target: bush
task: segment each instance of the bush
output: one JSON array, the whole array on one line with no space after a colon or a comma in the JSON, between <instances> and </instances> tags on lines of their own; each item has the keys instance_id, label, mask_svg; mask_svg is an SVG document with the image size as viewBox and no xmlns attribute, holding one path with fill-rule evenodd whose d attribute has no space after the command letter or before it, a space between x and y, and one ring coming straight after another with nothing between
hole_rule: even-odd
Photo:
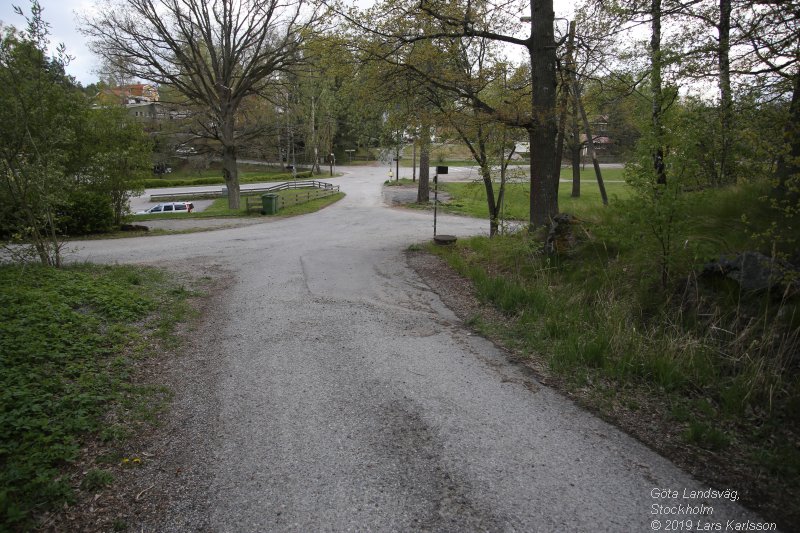
<instances>
[{"instance_id":1,"label":"bush","mask_svg":"<svg viewBox=\"0 0 800 533\"><path fill-rule=\"evenodd\" d=\"M66 203L62 204L57 211L57 220L58 230L63 234L72 236L106 232L112 229L114 222L114 213L110 200L106 195L86 190L72 191L68 197Z\"/></svg>"}]
</instances>

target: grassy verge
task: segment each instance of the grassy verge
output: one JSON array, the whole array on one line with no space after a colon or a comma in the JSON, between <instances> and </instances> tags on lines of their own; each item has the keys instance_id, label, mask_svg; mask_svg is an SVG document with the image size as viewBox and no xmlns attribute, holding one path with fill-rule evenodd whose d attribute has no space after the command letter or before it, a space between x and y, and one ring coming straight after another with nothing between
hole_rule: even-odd
<instances>
[{"instance_id":1,"label":"grassy verge","mask_svg":"<svg viewBox=\"0 0 800 533\"><path fill-rule=\"evenodd\" d=\"M439 184L440 190L450 196L450 200L440 205L446 212L481 218L487 217L487 208L485 186L481 180L466 182L443 181ZM559 189L559 201L560 209L565 212L580 212L585 216L599 217L603 209L601 196L592 168L581 171L581 192L578 198L571 197L572 187L571 183L561 183ZM504 218L508 220L524 221L529 219L530 185L526 180L516 179L506 185ZM611 203L629 198L632 190L623 180L623 169L603 169L606 191ZM388 180L383 184L388 187L401 186L413 186L417 183L405 177L399 180ZM571 169L562 169L562 179L571 179Z\"/></svg>"},{"instance_id":2,"label":"grassy verge","mask_svg":"<svg viewBox=\"0 0 800 533\"><path fill-rule=\"evenodd\" d=\"M136 267L77 266L58 270L29 266L0 266L0 427L0 530L23 530L31 527L35 516L72 501L80 491L97 491L114 481L111 468L100 466L81 473L69 469L80 457L87 442L98 439L110 447L121 443L143 425L152 423L154 414L168 401L169 393L162 388L138 384L134 378L136 362L155 355L153 346L174 347L177 341L172 335L174 325L190 313L186 300L189 292L160 271Z\"/></svg>"},{"instance_id":3,"label":"grassy verge","mask_svg":"<svg viewBox=\"0 0 800 533\"><path fill-rule=\"evenodd\" d=\"M314 212L334 203L343 198L346 194L340 193L281 209L274 215L261 215L260 211L256 210L251 210L248 212L245 206L245 199L249 195L242 195L241 208L237 210L228 209L227 198L221 198L216 200L207 208L203 212L197 213L193 213L188 217L213 217L236 216L244 217L247 216L295 216ZM286 190L273 193L288 198L293 198L298 192L294 190ZM255 197L260 199L261 193L249 197Z\"/></svg>"},{"instance_id":4,"label":"grassy verge","mask_svg":"<svg viewBox=\"0 0 800 533\"><path fill-rule=\"evenodd\" d=\"M750 236L755 230L742 222L742 216L769 225L769 213L755 199L765 193L756 186L746 187L688 195L679 215L686 223L674 228L674 241L681 244L671 250L669 284L664 288L659 275L660 247L652 232L650 212L634 220L635 202L620 202L598 212L593 205L573 206L581 221L573 228L577 241L557 256L541 253L541 239L521 234L493 239L477 238L462 240L453 248L431 248L473 283L478 298L497 311L470 318L475 328L544 370L544 378L716 487L738 490L745 503L785 526L800 524L800 382L800 296L790 293L744 293L733 280L702 277L699 273L702 263L732 250L772 251Z\"/></svg>"},{"instance_id":5,"label":"grassy verge","mask_svg":"<svg viewBox=\"0 0 800 533\"><path fill-rule=\"evenodd\" d=\"M487 217L487 209L485 188L482 182L448 182L440 184L440 190L450 195L451 199L442 205L445 211L456 214L461 214L481 218ZM504 219L523 221L529 219L530 187L528 183L511 183L506 185ZM569 212L581 211L586 214L599 211L603 208L599 191L596 186L591 187L586 184L579 198L572 198L567 187L561 186L559 192L559 204L562 211ZM609 183L605 186L611 203L626 198L630 195L630 188L624 183Z\"/></svg>"}]
</instances>

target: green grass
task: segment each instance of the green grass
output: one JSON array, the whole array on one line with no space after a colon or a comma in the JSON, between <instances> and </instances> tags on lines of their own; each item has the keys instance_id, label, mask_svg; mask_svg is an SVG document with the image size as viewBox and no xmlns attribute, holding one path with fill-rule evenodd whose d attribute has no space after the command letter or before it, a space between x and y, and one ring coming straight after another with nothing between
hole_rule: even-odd
<instances>
[{"instance_id":1,"label":"green grass","mask_svg":"<svg viewBox=\"0 0 800 533\"><path fill-rule=\"evenodd\" d=\"M221 198L217 199L207 208L203 212L193 213L187 216L200 218L234 216L255 216L259 217L264 216L257 210L252 210L248 212L245 206L245 199L248 195L242 195L241 200L242 207L237 210L228 209L227 198ZM336 194L296 205L280 209L276 215L266 215L269 216L295 216L314 212L334 203L343 198L345 194L340 192ZM289 198L297 194L297 191L291 190L279 191L275 194ZM260 198L260 195L253 195Z\"/></svg>"},{"instance_id":2,"label":"green grass","mask_svg":"<svg viewBox=\"0 0 800 533\"><path fill-rule=\"evenodd\" d=\"M72 501L76 490L98 490L112 482L114 476L104 470L92 469L75 485L65 469L77 459L86 440L98 438L111 442L131 434L139 424L147 422L168 395L162 389L135 384L132 380L135 360L149 356L152 344L170 342L174 323L186 317L187 308L183 303L188 293L159 271L136 267L75 266L59 270L28 265L0 266L0 440L0 529L28 529L35 514ZM152 329L150 340L142 333Z\"/></svg>"},{"instance_id":3,"label":"green grass","mask_svg":"<svg viewBox=\"0 0 800 533\"><path fill-rule=\"evenodd\" d=\"M444 209L448 212L481 218L487 216L486 192L483 182L446 182L439 185L440 189L451 196L451 200L443 205ZM561 211L587 216L595 216L603 209L601 196L595 183L583 183L580 198L572 198L570 185L562 183L559 189L559 205ZM504 215L506 219L524 221L529 219L530 187L528 183L509 183L506 187ZM606 183L606 189L610 203L629 197L632 190L626 183Z\"/></svg>"},{"instance_id":4,"label":"green grass","mask_svg":"<svg viewBox=\"0 0 800 533\"><path fill-rule=\"evenodd\" d=\"M581 172L581 188L580 197L572 198L572 183L561 182L559 187L559 205L561 211L595 219L602 216L603 207L602 200L593 169L589 167ZM456 182L442 181L439 185L441 191L449 194L452 199L441 206L447 212L480 218L488 217L485 187L482 181L476 180L469 182ZM530 187L526 177L520 177L506 185L504 218L508 220L524 221L529 219ZM623 169L612 168L603 170L606 192L611 204L631 197L632 190L623 180ZM384 186L413 186L417 183L405 177L399 180L393 179L385 181ZM561 175L562 179L571 179L571 169L562 169ZM496 182L494 194L498 193Z\"/></svg>"},{"instance_id":5,"label":"green grass","mask_svg":"<svg viewBox=\"0 0 800 533\"><path fill-rule=\"evenodd\" d=\"M492 239L481 237L460 240L454 247L429 247L474 284L478 298L499 310L505 318L497 323L480 315L469 320L474 327L519 353L541 362L570 389L612 419L621 410L647 411L645 424L660 424L659 440L649 443L660 449L667 438L679 441L669 445L697 451L700 463L715 453L719 462L750 477L752 494L762 494L761 501L771 501L777 492L787 505L800 494L800 453L787 453L785 442L797 442L800 423L800 374L795 355L800 348L800 296L784 294L743 294L735 283L698 278L698 272L706 261L735 250L758 250L770 255L773 246L756 237L762 227L770 227L772 212L758 199L768 192L762 184L687 194L677 215L668 286L660 286L658 242L653 238L651 213L635 199L626 184L609 184L609 192L619 198L603 209L585 188L586 195L569 210L562 198L562 210L578 214L581 221L574 231L579 242L561 255L547 256L541 250L541 235L516 234ZM461 213L485 213L481 184L447 184ZM520 184L511 189L509 210L513 212L526 197ZM798 508L789 506L771 511L796 518ZM639 437L646 441L653 435L646 431Z\"/></svg>"}]
</instances>

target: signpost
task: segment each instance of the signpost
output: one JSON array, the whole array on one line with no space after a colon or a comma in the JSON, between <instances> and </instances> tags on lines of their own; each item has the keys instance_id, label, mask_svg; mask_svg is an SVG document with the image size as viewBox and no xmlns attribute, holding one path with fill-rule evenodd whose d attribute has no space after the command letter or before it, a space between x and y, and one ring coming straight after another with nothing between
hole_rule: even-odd
<instances>
[{"instance_id":1,"label":"signpost","mask_svg":"<svg viewBox=\"0 0 800 533\"><path fill-rule=\"evenodd\" d=\"M448 174L448 170L449 170L447 166L436 166L436 172L434 176L434 240L438 243L437 236L437 227L438 205L438 174Z\"/></svg>"}]
</instances>

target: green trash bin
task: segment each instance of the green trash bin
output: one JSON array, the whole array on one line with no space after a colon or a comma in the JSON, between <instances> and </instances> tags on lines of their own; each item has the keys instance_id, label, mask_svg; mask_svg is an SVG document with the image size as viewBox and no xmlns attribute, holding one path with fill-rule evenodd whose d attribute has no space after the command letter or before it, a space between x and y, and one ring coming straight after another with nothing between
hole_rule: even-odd
<instances>
[{"instance_id":1,"label":"green trash bin","mask_svg":"<svg viewBox=\"0 0 800 533\"><path fill-rule=\"evenodd\" d=\"M278 198L279 198L277 194L264 194L261 196L262 200L262 209L261 213L265 215L275 215L278 211Z\"/></svg>"}]
</instances>

